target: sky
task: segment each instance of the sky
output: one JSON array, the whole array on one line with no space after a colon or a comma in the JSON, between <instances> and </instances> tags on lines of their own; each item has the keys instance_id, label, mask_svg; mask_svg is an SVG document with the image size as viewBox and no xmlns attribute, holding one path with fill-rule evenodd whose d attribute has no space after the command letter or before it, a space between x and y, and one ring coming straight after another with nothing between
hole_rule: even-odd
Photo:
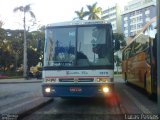
<instances>
[{"instance_id":1,"label":"sky","mask_svg":"<svg viewBox=\"0 0 160 120\"><path fill-rule=\"evenodd\" d=\"M37 24L40 26L52 23L68 21L74 20L73 19L78 16L76 16L75 11L80 11L80 10L83 6L85 10L87 10L86 5L93 5L96 1L97 3L97 7L101 7L103 11L104 10L109 6L114 4L120 1L122 6L126 5L126 4L128 0L123 0L123 2L119 0L0 0L0 20L4 22L3 28L8 29L23 29L23 21L22 23L23 18L23 14L20 12L13 13L13 9L19 6L24 6L28 4L31 4L32 11L33 11L36 17ZM27 20L28 22L31 18L28 13L27 18L29 19ZM29 25L30 25L30 23L26 23Z\"/></svg>"}]
</instances>

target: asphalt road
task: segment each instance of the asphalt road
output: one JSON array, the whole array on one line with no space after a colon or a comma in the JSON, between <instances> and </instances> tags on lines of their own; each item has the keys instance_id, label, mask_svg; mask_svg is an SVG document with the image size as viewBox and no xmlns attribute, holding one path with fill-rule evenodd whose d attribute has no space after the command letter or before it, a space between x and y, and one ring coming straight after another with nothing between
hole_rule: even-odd
<instances>
[{"instance_id":1,"label":"asphalt road","mask_svg":"<svg viewBox=\"0 0 160 120\"><path fill-rule=\"evenodd\" d=\"M43 99L43 97L41 91L41 83L20 83L0 84L0 113L9 113L8 111L12 111L10 113L12 113L16 111L20 111L20 112L30 106L37 109L33 109L35 110L29 112L29 114L25 114L21 119L26 120L113 120L125 119L127 120L127 114L132 114L145 115L143 114L156 115L157 113L157 105L156 101L150 100L144 93L144 92L135 87L131 86L126 86L123 80L120 76L116 76L118 77L115 77L115 93L112 97L103 99L97 98L84 99L80 98L74 99L68 99L54 98L53 101L48 104L45 104L45 106L36 108L37 105L39 105L38 102L43 101L40 103L43 103L46 98Z\"/></svg>"},{"instance_id":2,"label":"asphalt road","mask_svg":"<svg viewBox=\"0 0 160 120\"><path fill-rule=\"evenodd\" d=\"M121 113L120 109L116 106L111 105L104 99L81 99L83 98L75 99L66 99L56 98L52 103L44 107L33 114L25 118L24 120L36 119L39 120L52 120L50 119L57 120L83 120L81 119L90 120L104 120L117 116Z\"/></svg>"},{"instance_id":3,"label":"asphalt road","mask_svg":"<svg viewBox=\"0 0 160 120\"><path fill-rule=\"evenodd\" d=\"M26 101L29 101L35 98L42 96L41 89L41 83L20 83L16 84L0 84L0 113L4 113L8 112L8 110L17 105L22 103Z\"/></svg>"},{"instance_id":4,"label":"asphalt road","mask_svg":"<svg viewBox=\"0 0 160 120\"><path fill-rule=\"evenodd\" d=\"M115 82L116 94L115 92L116 97L112 98L98 99L100 98L94 99L84 99L80 98L74 99L67 99L55 98L53 102L40 109L28 116L23 119L24 120L35 120L33 119L42 120L71 120L109 120L130 119L125 115L130 114L137 114L140 116L136 116L140 118L141 116L145 117L145 114L156 115L157 109L156 105L157 105L155 101L150 100L142 91L134 87L130 86L126 86L121 78L122 77L115 77Z\"/></svg>"}]
</instances>

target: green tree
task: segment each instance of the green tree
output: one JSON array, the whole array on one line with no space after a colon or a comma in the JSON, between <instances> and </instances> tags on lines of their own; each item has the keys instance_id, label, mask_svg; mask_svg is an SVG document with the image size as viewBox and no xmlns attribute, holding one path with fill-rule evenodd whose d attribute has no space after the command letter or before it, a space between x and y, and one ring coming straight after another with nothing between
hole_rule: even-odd
<instances>
[{"instance_id":1,"label":"green tree","mask_svg":"<svg viewBox=\"0 0 160 120\"><path fill-rule=\"evenodd\" d=\"M8 35L7 31L1 28L0 29L0 68L4 70L2 71L8 70L14 61L14 55L12 53L12 43L9 39L8 41Z\"/></svg>"},{"instance_id":2,"label":"green tree","mask_svg":"<svg viewBox=\"0 0 160 120\"><path fill-rule=\"evenodd\" d=\"M38 62L40 62L39 57L40 56L38 51L37 50L37 49L31 47L27 49L28 55L29 56L30 56L28 60L28 67L31 68L29 67L33 66L37 65Z\"/></svg>"},{"instance_id":3,"label":"green tree","mask_svg":"<svg viewBox=\"0 0 160 120\"><path fill-rule=\"evenodd\" d=\"M126 45L125 37L123 33L115 33L113 34L115 42L119 42L120 44L120 49L124 48L127 44ZM118 51L117 49L115 52Z\"/></svg>"},{"instance_id":4,"label":"green tree","mask_svg":"<svg viewBox=\"0 0 160 120\"><path fill-rule=\"evenodd\" d=\"M23 38L24 38L23 34L23 30L6 30L2 28L0 28L0 70L1 70L6 73L7 71L15 73L17 69L18 68L19 68L23 62ZM38 62L42 62L43 57L44 39L44 27L43 27L38 30L39 31L27 32L27 37L28 45L27 43L28 60L27 62L28 68L32 66L37 65ZM41 41L41 46L39 47L38 44L39 41ZM38 46L39 48L38 50Z\"/></svg>"},{"instance_id":5,"label":"green tree","mask_svg":"<svg viewBox=\"0 0 160 120\"><path fill-rule=\"evenodd\" d=\"M88 12L84 11L83 6L80 11L75 11L76 15L79 17L75 18L73 19L76 19L83 20L84 18L85 17L86 17Z\"/></svg>"},{"instance_id":6,"label":"green tree","mask_svg":"<svg viewBox=\"0 0 160 120\"><path fill-rule=\"evenodd\" d=\"M0 47L3 47L4 41L6 37L6 31L2 28L0 28Z\"/></svg>"},{"instance_id":7,"label":"green tree","mask_svg":"<svg viewBox=\"0 0 160 120\"><path fill-rule=\"evenodd\" d=\"M14 71L17 70L18 67L21 66L23 59L23 38L24 38L23 34L23 30L7 30L8 35L7 39L10 41L12 45L11 44L12 53L14 56L14 69L13 69Z\"/></svg>"},{"instance_id":8,"label":"green tree","mask_svg":"<svg viewBox=\"0 0 160 120\"><path fill-rule=\"evenodd\" d=\"M97 2L92 5L87 5L88 10L86 14L88 15L88 19L91 20L98 19L96 20L101 19L102 9L101 7L97 7Z\"/></svg>"},{"instance_id":9,"label":"green tree","mask_svg":"<svg viewBox=\"0 0 160 120\"><path fill-rule=\"evenodd\" d=\"M118 73L118 69L121 64L122 61L121 60L118 55L114 55L114 62L116 66L117 70L117 74Z\"/></svg>"},{"instance_id":10,"label":"green tree","mask_svg":"<svg viewBox=\"0 0 160 120\"><path fill-rule=\"evenodd\" d=\"M121 52L119 50L124 48L126 45L125 37L123 33L114 33L113 35L115 42L115 44L117 43L120 44L120 48L118 49L114 49L114 52L117 52L115 54L117 55L114 55L114 62L116 66L117 70L117 74L118 73L118 69L121 65L122 60L121 60L119 56L120 56ZM115 45L115 46L116 46L116 45Z\"/></svg>"},{"instance_id":11,"label":"green tree","mask_svg":"<svg viewBox=\"0 0 160 120\"><path fill-rule=\"evenodd\" d=\"M28 46L29 51L28 49L29 55L30 57L28 61L28 65L29 67L37 65L38 62L42 62L40 63L44 62L42 61L43 57L44 43L45 37L44 39L45 34L43 30L42 31L40 30L36 31L34 31L29 33L28 36L29 39Z\"/></svg>"},{"instance_id":12,"label":"green tree","mask_svg":"<svg viewBox=\"0 0 160 120\"><path fill-rule=\"evenodd\" d=\"M31 16L31 17L35 19L35 15L34 14L31 10L31 6L30 8L31 4L29 4L25 6L21 6L14 8L13 12L14 11L15 12L19 11L23 13L23 20L24 34L24 50L23 65L24 65L23 68L24 71L23 76L26 77L27 77L27 47L26 32L26 15L28 12Z\"/></svg>"}]
</instances>

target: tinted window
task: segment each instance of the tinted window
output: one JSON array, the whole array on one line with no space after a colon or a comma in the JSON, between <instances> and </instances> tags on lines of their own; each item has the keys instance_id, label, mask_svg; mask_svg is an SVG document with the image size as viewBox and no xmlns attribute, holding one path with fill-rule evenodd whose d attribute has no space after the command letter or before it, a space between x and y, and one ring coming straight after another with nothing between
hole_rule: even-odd
<instances>
[{"instance_id":1,"label":"tinted window","mask_svg":"<svg viewBox=\"0 0 160 120\"><path fill-rule=\"evenodd\" d=\"M55 28L53 29L48 29L47 34L47 51L48 57L46 61L47 61L47 65L56 66L71 66L73 65L75 61L75 57L76 39L76 28Z\"/></svg>"},{"instance_id":2,"label":"tinted window","mask_svg":"<svg viewBox=\"0 0 160 120\"><path fill-rule=\"evenodd\" d=\"M107 31L109 33L107 37L106 35L106 29L103 24L103 26L95 27L80 27L78 30L78 35L77 56L77 61L78 65L111 65L113 61L111 61L112 55L114 53L110 52L112 49L111 45L110 47L111 41L111 36L110 31Z\"/></svg>"},{"instance_id":3,"label":"tinted window","mask_svg":"<svg viewBox=\"0 0 160 120\"><path fill-rule=\"evenodd\" d=\"M46 32L45 52L45 56L44 65L47 66L63 66L67 67L72 66L78 67L76 66L87 66L85 67L94 66L109 65L113 65L113 50L112 45L113 47L112 38L112 31L111 26L101 25L89 25L91 26L86 26L78 27L80 26L72 27L64 27L48 28Z\"/></svg>"}]
</instances>

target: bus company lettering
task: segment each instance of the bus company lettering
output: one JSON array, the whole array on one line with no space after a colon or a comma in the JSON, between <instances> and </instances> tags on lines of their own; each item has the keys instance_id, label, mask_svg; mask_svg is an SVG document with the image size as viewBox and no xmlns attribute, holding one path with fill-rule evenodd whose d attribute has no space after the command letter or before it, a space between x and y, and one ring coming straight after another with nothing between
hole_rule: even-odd
<instances>
[{"instance_id":1,"label":"bus company lettering","mask_svg":"<svg viewBox=\"0 0 160 120\"><path fill-rule=\"evenodd\" d=\"M87 75L89 73L85 71L82 71L82 75L83 74Z\"/></svg>"},{"instance_id":2,"label":"bus company lettering","mask_svg":"<svg viewBox=\"0 0 160 120\"><path fill-rule=\"evenodd\" d=\"M77 71L66 71L66 74L69 75L79 75L81 73Z\"/></svg>"},{"instance_id":3,"label":"bus company lettering","mask_svg":"<svg viewBox=\"0 0 160 120\"><path fill-rule=\"evenodd\" d=\"M86 71L80 71L82 72L76 71L66 71L66 74L69 75L81 75L79 74L87 75L89 73Z\"/></svg>"}]
</instances>

